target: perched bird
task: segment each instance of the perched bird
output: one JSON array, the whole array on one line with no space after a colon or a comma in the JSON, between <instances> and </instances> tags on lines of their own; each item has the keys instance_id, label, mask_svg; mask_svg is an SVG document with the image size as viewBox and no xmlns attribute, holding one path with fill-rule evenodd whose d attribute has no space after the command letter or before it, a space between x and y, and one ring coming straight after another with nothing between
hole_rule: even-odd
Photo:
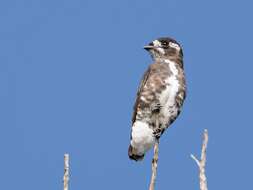
<instances>
[{"instance_id":1,"label":"perched bird","mask_svg":"<svg viewBox=\"0 0 253 190\"><path fill-rule=\"evenodd\" d=\"M159 139L163 133L173 122L178 116L181 110L186 94L186 90L185 77L183 67L183 53L182 48L178 42L171 38L165 37L167 38L159 38L153 41L143 48L150 53L150 54L154 62L148 68L143 77L138 90L132 119L131 140L128 151L129 158L137 161L143 159L146 152L154 145L155 141Z\"/></svg>"}]
</instances>

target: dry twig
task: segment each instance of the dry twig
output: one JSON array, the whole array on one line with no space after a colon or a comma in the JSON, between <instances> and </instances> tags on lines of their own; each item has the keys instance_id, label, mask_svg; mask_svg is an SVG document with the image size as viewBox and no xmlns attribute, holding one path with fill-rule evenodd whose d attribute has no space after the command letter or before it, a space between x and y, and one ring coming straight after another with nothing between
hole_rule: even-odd
<instances>
[{"instance_id":1,"label":"dry twig","mask_svg":"<svg viewBox=\"0 0 253 190\"><path fill-rule=\"evenodd\" d=\"M64 186L63 190L68 190L69 175L69 154L64 154L64 173L63 180Z\"/></svg>"},{"instance_id":2,"label":"dry twig","mask_svg":"<svg viewBox=\"0 0 253 190\"><path fill-rule=\"evenodd\" d=\"M154 155L152 161L152 174L150 183L149 188L149 190L154 190L155 184L157 173L158 160L159 144L159 139L156 139L156 141L154 145ZM156 126L154 127L159 128L159 119L157 114L156 118L156 122L155 124Z\"/></svg>"},{"instance_id":3,"label":"dry twig","mask_svg":"<svg viewBox=\"0 0 253 190\"><path fill-rule=\"evenodd\" d=\"M208 140L208 133L207 129L205 129L203 137L203 141L201 155L201 159L199 160L193 155L191 154L192 159L196 162L199 168L199 174L200 186L200 190L208 190L207 185L207 179L205 173L206 157L206 152Z\"/></svg>"},{"instance_id":4,"label":"dry twig","mask_svg":"<svg viewBox=\"0 0 253 190\"><path fill-rule=\"evenodd\" d=\"M152 174L150 183L149 190L154 190L155 182L157 174L158 157L159 145L159 141L158 139L155 143L154 148L154 154L152 162Z\"/></svg>"}]
</instances>

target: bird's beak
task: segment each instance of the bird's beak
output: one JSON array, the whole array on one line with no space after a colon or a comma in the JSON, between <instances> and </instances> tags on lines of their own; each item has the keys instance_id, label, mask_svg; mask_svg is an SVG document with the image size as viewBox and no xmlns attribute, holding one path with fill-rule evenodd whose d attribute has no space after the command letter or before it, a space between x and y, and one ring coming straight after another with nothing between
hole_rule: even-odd
<instances>
[{"instance_id":1,"label":"bird's beak","mask_svg":"<svg viewBox=\"0 0 253 190\"><path fill-rule=\"evenodd\" d=\"M144 45L144 49L148 51L149 50L155 48L155 47L150 45L146 45L145 47Z\"/></svg>"}]
</instances>

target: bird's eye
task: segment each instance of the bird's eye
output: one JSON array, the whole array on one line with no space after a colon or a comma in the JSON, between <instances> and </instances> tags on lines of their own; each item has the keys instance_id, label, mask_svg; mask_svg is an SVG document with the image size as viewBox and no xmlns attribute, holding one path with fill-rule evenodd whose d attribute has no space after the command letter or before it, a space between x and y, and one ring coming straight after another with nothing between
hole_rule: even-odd
<instances>
[{"instance_id":1,"label":"bird's eye","mask_svg":"<svg viewBox=\"0 0 253 190\"><path fill-rule=\"evenodd\" d=\"M164 41L161 42L162 46L168 46L168 42Z\"/></svg>"}]
</instances>

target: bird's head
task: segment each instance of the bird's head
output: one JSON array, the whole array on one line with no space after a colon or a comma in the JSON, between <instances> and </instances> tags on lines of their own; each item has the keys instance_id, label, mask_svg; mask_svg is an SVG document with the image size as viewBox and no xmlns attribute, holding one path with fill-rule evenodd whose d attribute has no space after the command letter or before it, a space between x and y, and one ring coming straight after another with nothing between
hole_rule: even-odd
<instances>
[{"instance_id":1,"label":"bird's head","mask_svg":"<svg viewBox=\"0 0 253 190\"><path fill-rule=\"evenodd\" d=\"M144 49L148 51L151 55L154 60L161 59L167 59L175 57L180 57L182 60L183 54L183 52L181 47L179 43L175 40L171 38L167 37L161 37L163 38L158 38L158 39L153 41L144 47Z\"/></svg>"}]
</instances>

